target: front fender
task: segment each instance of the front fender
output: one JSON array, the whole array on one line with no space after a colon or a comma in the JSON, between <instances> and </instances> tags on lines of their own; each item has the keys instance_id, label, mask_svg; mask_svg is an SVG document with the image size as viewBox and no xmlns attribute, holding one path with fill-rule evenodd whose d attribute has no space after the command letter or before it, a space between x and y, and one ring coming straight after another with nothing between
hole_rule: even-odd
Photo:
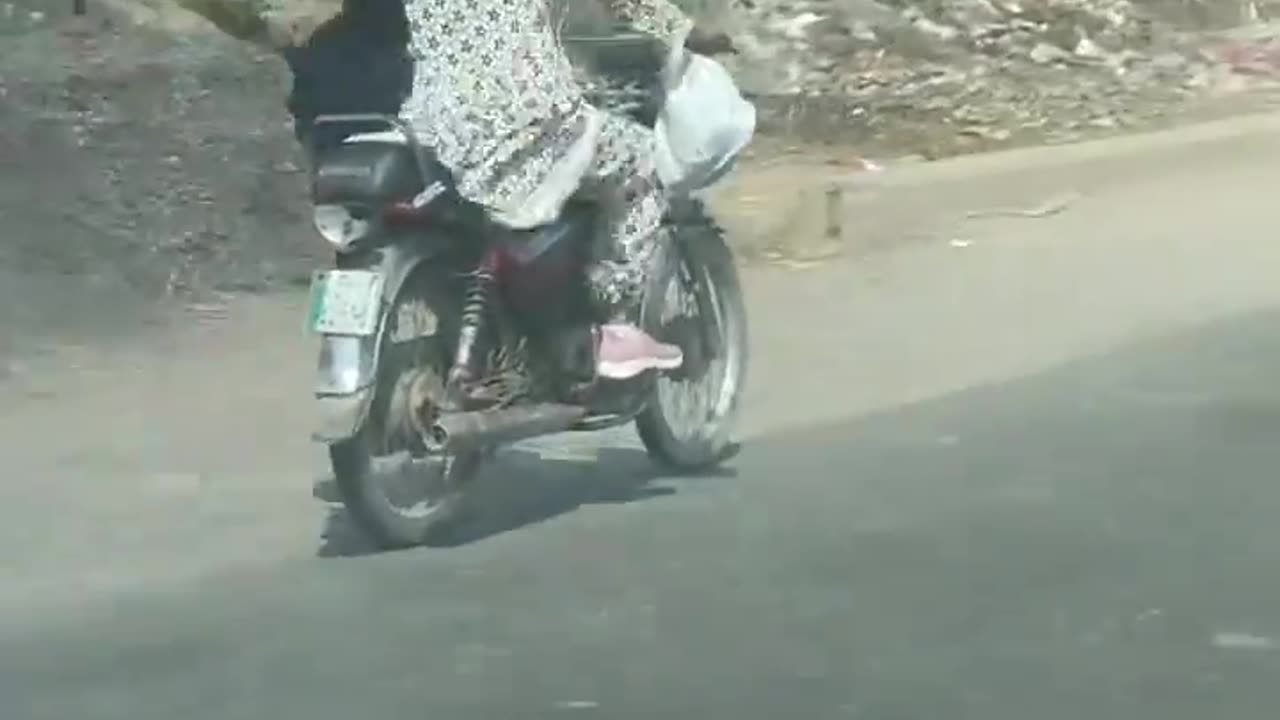
<instances>
[{"instance_id":1,"label":"front fender","mask_svg":"<svg viewBox=\"0 0 1280 720\"><path fill-rule=\"evenodd\" d=\"M445 246L444 241L430 242L417 235L380 244L376 249L357 254L340 256L338 266L343 269L368 269L378 271L384 278L381 295L381 305L377 331L371 336L320 335L317 368L313 388L317 404L316 426L312 437L317 441L331 444L350 439L358 432L366 417L373 398L380 358L388 325L388 312L409 277L417 267L439 255Z\"/></svg>"}]
</instances>

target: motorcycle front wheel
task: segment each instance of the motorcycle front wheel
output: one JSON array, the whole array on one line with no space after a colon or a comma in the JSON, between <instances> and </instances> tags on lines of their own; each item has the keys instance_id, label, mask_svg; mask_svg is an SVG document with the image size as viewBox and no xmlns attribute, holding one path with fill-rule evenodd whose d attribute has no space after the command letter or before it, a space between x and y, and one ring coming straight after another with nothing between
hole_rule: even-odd
<instances>
[{"instance_id":1,"label":"motorcycle front wheel","mask_svg":"<svg viewBox=\"0 0 1280 720\"><path fill-rule=\"evenodd\" d=\"M649 402L636 420L637 431L651 458L668 469L680 472L700 472L714 467L730 456L746 377L749 350L746 309L736 265L720 229L698 205L693 207L675 228L674 243L645 303L645 322L656 337L681 346L686 360L681 368L658 376L652 386Z\"/></svg>"}]
</instances>

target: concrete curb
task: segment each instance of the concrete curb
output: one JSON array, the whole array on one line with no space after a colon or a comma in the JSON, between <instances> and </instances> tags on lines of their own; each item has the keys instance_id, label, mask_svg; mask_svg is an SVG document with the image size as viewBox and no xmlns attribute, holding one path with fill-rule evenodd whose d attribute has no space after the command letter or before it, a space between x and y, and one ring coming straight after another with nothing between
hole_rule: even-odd
<instances>
[{"instance_id":1,"label":"concrete curb","mask_svg":"<svg viewBox=\"0 0 1280 720\"><path fill-rule=\"evenodd\" d=\"M811 160L742 170L712 197L710 204L745 261L800 266L932 240L949 233L971 212L999 208L1042 206L1066 195L1081 196L1118 184L1138 183L1145 177L1192 172L1239 162L1242 151L1253 156L1270 140L1280 141L1280 113L1266 112L1145 133L1064 145L1024 148L929 162L891 164L881 173L856 172Z\"/></svg>"},{"instance_id":2,"label":"concrete curb","mask_svg":"<svg viewBox=\"0 0 1280 720\"><path fill-rule=\"evenodd\" d=\"M1234 141L1249 136L1280 133L1280 112L1264 112L1143 133L1061 145L1045 146L999 151L895 168L886 173L882 186L904 186L937 181L960 180L970 181L998 174L1034 169L1043 171L1101 161L1133 160L1140 156L1194 147L1203 150L1205 145Z\"/></svg>"}]
</instances>

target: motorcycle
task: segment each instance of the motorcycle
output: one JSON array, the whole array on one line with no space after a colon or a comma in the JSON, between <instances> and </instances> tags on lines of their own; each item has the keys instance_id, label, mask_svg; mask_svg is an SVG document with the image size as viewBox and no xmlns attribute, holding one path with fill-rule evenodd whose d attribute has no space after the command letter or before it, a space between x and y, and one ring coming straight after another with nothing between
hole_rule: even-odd
<instances>
[{"instance_id":1,"label":"motorcycle","mask_svg":"<svg viewBox=\"0 0 1280 720\"><path fill-rule=\"evenodd\" d=\"M673 372L652 371L622 382L597 377L585 269L594 236L596 210L588 197L574 197L553 224L523 232L499 226L451 190L447 173L401 121L393 116L359 114L316 117L315 125L380 123L399 136L398 141L347 141L314 157L312 188L316 229L336 249L334 266L313 276L307 324L320 343L314 391L321 418L314 438L327 445L339 497L362 530L381 548L420 545L458 518L479 468L503 445L560 432L593 432L633 423L650 457L671 473L705 472L730 458L735 447L730 439L739 410L748 359L747 319L738 273L723 234L700 201L689 197L673 199L667 236L640 304L639 323L656 338L682 347L685 363ZM652 123L652 107L632 114Z\"/></svg>"}]
</instances>

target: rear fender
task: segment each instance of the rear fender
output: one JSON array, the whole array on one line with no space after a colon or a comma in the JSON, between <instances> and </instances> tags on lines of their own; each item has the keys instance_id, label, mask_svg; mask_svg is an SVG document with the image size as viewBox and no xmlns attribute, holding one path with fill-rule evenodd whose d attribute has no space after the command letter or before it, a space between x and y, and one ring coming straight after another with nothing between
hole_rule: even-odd
<instances>
[{"instance_id":1,"label":"rear fender","mask_svg":"<svg viewBox=\"0 0 1280 720\"><path fill-rule=\"evenodd\" d=\"M417 267L437 257L448 245L448 239L437 236L428 238L416 234L400 239L389 239L373 250L339 256L337 266L342 269L374 269L383 274L382 305L376 333L368 336L321 335L317 368L313 388L317 404L317 422L313 438L317 441L331 444L350 439L359 431L366 417L373 398L381 352L388 327L389 310L409 277Z\"/></svg>"}]
</instances>

